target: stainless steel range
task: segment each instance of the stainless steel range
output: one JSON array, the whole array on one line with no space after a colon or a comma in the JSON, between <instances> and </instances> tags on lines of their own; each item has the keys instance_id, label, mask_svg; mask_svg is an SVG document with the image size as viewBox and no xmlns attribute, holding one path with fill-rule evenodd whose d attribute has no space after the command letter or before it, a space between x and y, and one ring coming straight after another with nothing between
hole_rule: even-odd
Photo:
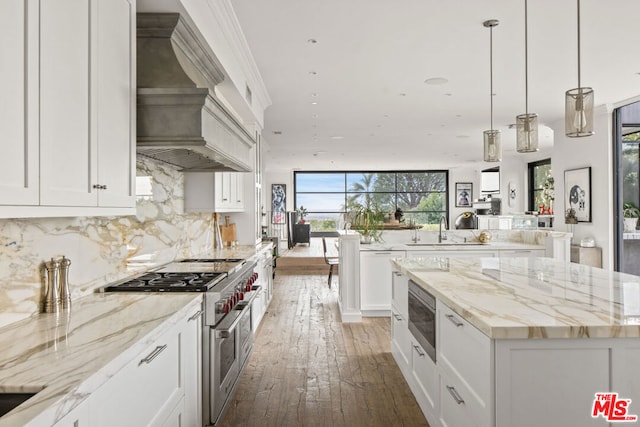
<instances>
[{"instance_id":1,"label":"stainless steel range","mask_svg":"<svg viewBox=\"0 0 640 427\"><path fill-rule=\"evenodd\" d=\"M204 292L204 308L202 341L203 357L203 422L205 426L214 426L219 423L234 392L239 378L253 349L253 338L251 304L260 291L260 286L254 284L258 277L255 261L251 263L241 259L212 259L194 258L171 263L132 279L106 287L104 292Z\"/></svg>"}]
</instances>

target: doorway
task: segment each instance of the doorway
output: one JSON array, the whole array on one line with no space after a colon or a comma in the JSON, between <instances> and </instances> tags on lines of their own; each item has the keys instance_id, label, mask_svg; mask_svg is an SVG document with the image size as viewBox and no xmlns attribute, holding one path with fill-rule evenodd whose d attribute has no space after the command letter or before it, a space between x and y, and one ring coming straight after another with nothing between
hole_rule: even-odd
<instances>
[{"instance_id":1,"label":"doorway","mask_svg":"<svg viewBox=\"0 0 640 427\"><path fill-rule=\"evenodd\" d=\"M615 182L616 234L615 270L640 276L640 265L637 261L640 257L640 231L637 224L637 218L640 214L640 101L616 109L614 113L615 151Z\"/></svg>"}]
</instances>

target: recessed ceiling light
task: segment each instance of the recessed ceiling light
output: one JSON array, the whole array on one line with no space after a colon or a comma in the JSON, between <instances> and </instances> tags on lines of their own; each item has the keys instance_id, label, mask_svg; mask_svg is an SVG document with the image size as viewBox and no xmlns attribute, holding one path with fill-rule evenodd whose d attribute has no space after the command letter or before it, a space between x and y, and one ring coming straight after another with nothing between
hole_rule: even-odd
<instances>
[{"instance_id":1,"label":"recessed ceiling light","mask_svg":"<svg viewBox=\"0 0 640 427\"><path fill-rule=\"evenodd\" d=\"M467 135L456 135L456 138L465 139L463 138L468 138L471 136Z\"/></svg>"},{"instance_id":2,"label":"recessed ceiling light","mask_svg":"<svg viewBox=\"0 0 640 427\"><path fill-rule=\"evenodd\" d=\"M425 80L424 83L431 85L443 85L449 82L448 81L446 78L440 77L436 77L434 78L430 78Z\"/></svg>"},{"instance_id":3,"label":"recessed ceiling light","mask_svg":"<svg viewBox=\"0 0 640 427\"><path fill-rule=\"evenodd\" d=\"M318 118L318 115L317 114L313 114L312 117L313 118Z\"/></svg>"},{"instance_id":4,"label":"recessed ceiling light","mask_svg":"<svg viewBox=\"0 0 640 427\"><path fill-rule=\"evenodd\" d=\"M313 105L317 105L319 103L314 101L310 103Z\"/></svg>"},{"instance_id":5,"label":"recessed ceiling light","mask_svg":"<svg viewBox=\"0 0 640 427\"><path fill-rule=\"evenodd\" d=\"M344 136L338 135L333 135L335 136L331 136L330 139L337 140L345 139L344 138Z\"/></svg>"},{"instance_id":6,"label":"recessed ceiling light","mask_svg":"<svg viewBox=\"0 0 640 427\"><path fill-rule=\"evenodd\" d=\"M317 72L312 70L313 71L309 71L310 76L311 75L315 75L313 76L317 75Z\"/></svg>"},{"instance_id":7,"label":"recessed ceiling light","mask_svg":"<svg viewBox=\"0 0 640 427\"><path fill-rule=\"evenodd\" d=\"M307 43L311 44L315 44L317 43L317 39L311 38L310 37L307 41Z\"/></svg>"},{"instance_id":8,"label":"recessed ceiling light","mask_svg":"<svg viewBox=\"0 0 640 427\"><path fill-rule=\"evenodd\" d=\"M273 131L273 134L276 135L282 135L282 131Z\"/></svg>"},{"instance_id":9,"label":"recessed ceiling light","mask_svg":"<svg viewBox=\"0 0 640 427\"><path fill-rule=\"evenodd\" d=\"M405 93L400 93L399 95L403 97L407 96L407 94Z\"/></svg>"},{"instance_id":10,"label":"recessed ceiling light","mask_svg":"<svg viewBox=\"0 0 640 427\"><path fill-rule=\"evenodd\" d=\"M312 98L313 97L317 97L319 95L316 93L311 93Z\"/></svg>"},{"instance_id":11,"label":"recessed ceiling light","mask_svg":"<svg viewBox=\"0 0 640 427\"><path fill-rule=\"evenodd\" d=\"M448 97L452 96L452 93L446 93L443 95L448 96L450 96Z\"/></svg>"}]
</instances>

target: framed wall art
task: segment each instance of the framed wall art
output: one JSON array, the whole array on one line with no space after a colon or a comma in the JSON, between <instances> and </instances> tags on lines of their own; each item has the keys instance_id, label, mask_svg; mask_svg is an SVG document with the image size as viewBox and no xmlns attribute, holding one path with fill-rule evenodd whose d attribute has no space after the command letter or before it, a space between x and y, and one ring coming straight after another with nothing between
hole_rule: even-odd
<instances>
[{"instance_id":1,"label":"framed wall art","mask_svg":"<svg viewBox=\"0 0 640 427\"><path fill-rule=\"evenodd\" d=\"M286 221L286 184L272 184L271 188L272 196L272 207L271 211L272 221L271 219L272 224L284 224Z\"/></svg>"},{"instance_id":2,"label":"framed wall art","mask_svg":"<svg viewBox=\"0 0 640 427\"><path fill-rule=\"evenodd\" d=\"M473 198L473 183L455 183L455 207L471 207Z\"/></svg>"},{"instance_id":3,"label":"framed wall art","mask_svg":"<svg viewBox=\"0 0 640 427\"><path fill-rule=\"evenodd\" d=\"M591 171L591 167L587 167L578 169L568 170L564 171L565 199L565 210L574 209L578 222L591 222Z\"/></svg>"}]
</instances>

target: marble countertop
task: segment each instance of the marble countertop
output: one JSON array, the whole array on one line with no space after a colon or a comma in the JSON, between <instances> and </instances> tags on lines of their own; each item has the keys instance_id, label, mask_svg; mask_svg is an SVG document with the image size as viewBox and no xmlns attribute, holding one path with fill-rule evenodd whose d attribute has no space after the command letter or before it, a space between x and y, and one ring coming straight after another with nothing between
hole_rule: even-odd
<instances>
[{"instance_id":1,"label":"marble countertop","mask_svg":"<svg viewBox=\"0 0 640 427\"><path fill-rule=\"evenodd\" d=\"M498 241L485 243L473 242L466 242L446 241L442 243L432 242L419 242L418 244L408 243L383 243L361 244L359 249L362 251L448 251L489 251L512 250L545 250L545 247L541 245L528 244L513 242Z\"/></svg>"},{"instance_id":2,"label":"marble countertop","mask_svg":"<svg viewBox=\"0 0 640 427\"><path fill-rule=\"evenodd\" d=\"M0 427L23 426L30 422L40 425L52 425L75 407L177 322L193 312L202 300L202 293L176 293L172 294L156 293L96 293L74 301L70 310L55 314L41 314L0 329L0 392L40 392L10 413L0 418Z\"/></svg>"},{"instance_id":3,"label":"marble countertop","mask_svg":"<svg viewBox=\"0 0 640 427\"><path fill-rule=\"evenodd\" d=\"M640 277L572 263L566 263L543 257L471 258L425 257L421 258L402 258L391 261L397 268L486 335L495 339L562 338L640 338Z\"/></svg>"},{"instance_id":4,"label":"marble countertop","mask_svg":"<svg viewBox=\"0 0 640 427\"><path fill-rule=\"evenodd\" d=\"M73 301L71 310L61 312L57 314L39 314L0 329L0 392L18 393L22 392L38 394L10 413L0 418L0 427L12 427L25 425L32 422L38 425L51 425L68 413L182 318L192 314L202 301L202 293L104 293L96 292ZM234 258L255 259L264 251L272 247L272 242L265 242L259 245L219 249L207 254L198 254L199 258ZM166 264L155 261L153 255L132 260L129 270L134 276Z\"/></svg>"}]
</instances>

